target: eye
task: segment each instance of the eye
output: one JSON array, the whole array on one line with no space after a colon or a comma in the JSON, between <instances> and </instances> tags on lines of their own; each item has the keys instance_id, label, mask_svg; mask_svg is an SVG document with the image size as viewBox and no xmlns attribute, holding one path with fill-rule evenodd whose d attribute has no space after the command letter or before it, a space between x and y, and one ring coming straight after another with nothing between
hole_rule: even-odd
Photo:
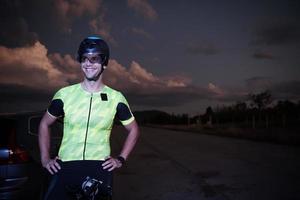
<instances>
[{"instance_id":1,"label":"eye","mask_svg":"<svg viewBox=\"0 0 300 200\"><path fill-rule=\"evenodd\" d=\"M102 60L100 56L92 56L94 57L90 57L89 60L91 63L101 63Z\"/></svg>"},{"instance_id":2,"label":"eye","mask_svg":"<svg viewBox=\"0 0 300 200\"><path fill-rule=\"evenodd\" d=\"M84 63L86 61L87 57L86 56L82 56L81 58L81 62Z\"/></svg>"},{"instance_id":3,"label":"eye","mask_svg":"<svg viewBox=\"0 0 300 200\"><path fill-rule=\"evenodd\" d=\"M81 61L83 63L87 61L87 60L91 63L93 64L98 63L102 63L102 59L100 55L96 55L98 56L89 56L91 57L86 56L82 56Z\"/></svg>"}]
</instances>

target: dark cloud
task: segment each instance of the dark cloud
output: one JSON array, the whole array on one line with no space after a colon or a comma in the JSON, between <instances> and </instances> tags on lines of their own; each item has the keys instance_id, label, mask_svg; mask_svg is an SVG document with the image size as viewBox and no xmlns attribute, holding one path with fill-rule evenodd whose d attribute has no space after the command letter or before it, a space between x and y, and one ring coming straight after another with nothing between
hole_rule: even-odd
<instances>
[{"instance_id":1,"label":"dark cloud","mask_svg":"<svg viewBox=\"0 0 300 200\"><path fill-rule=\"evenodd\" d=\"M171 107L182 106L188 103L202 100L211 98L214 94L212 92L205 88L190 86L183 88L175 88L172 90L168 90L164 92L158 93L147 93L149 94L141 93L137 93L133 91L129 93L127 93L129 101L134 104L139 105L147 106L160 107Z\"/></svg>"},{"instance_id":2,"label":"dark cloud","mask_svg":"<svg viewBox=\"0 0 300 200\"><path fill-rule=\"evenodd\" d=\"M292 16L297 20L299 20L300 18L300 12L299 14L300 6L300 1L298 0L288 0L286 1L289 6L288 7L288 13L285 14L288 15Z\"/></svg>"},{"instance_id":3,"label":"dark cloud","mask_svg":"<svg viewBox=\"0 0 300 200\"><path fill-rule=\"evenodd\" d=\"M252 44L259 45L278 45L289 44L295 42L299 42L300 36L300 29L298 24L296 24L288 22L275 22L271 24L269 23L265 24L256 31L256 36L254 40L253 39Z\"/></svg>"},{"instance_id":4,"label":"dark cloud","mask_svg":"<svg viewBox=\"0 0 300 200\"><path fill-rule=\"evenodd\" d=\"M169 108L177 112L178 108L179 109L185 108L192 112L196 112L198 108L188 108L188 105L200 106L207 105L221 105L233 103L239 101L245 101L248 93L239 89L231 89L227 88L222 90L222 94L217 93L209 87L205 87L192 85L190 85L184 88L174 88L174 89L159 93L151 93L147 94L139 93L132 91L125 94L131 104L136 106L161 109L159 108Z\"/></svg>"},{"instance_id":5,"label":"dark cloud","mask_svg":"<svg viewBox=\"0 0 300 200\"><path fill-rule=\"evenodd\" d=\"M106 15L102 0L87 0L83 1L77 0L42 0L44 1L34 0L23 1L21 0L2 0L0 3L0 12L1 17L0 24L2 28L0 32L0 45L12 48L13 47L31 46L37 41L44 43L44 40L48 42L48 46L52 47L51 42L58 43L63 43L74 37L78 37L83 32L91 32L94 34L100 34L109 41L116 43L110 32L110 25L104 22L104 18ZM80 21L86 21L84 24L85 30L82 29L83 25L78 25ZM75 33L75 31L80 31L80 33ZM61 37L55 37L59 34ZM54 33L56 36L52 37Z\"/></svg>"},{"instance_id":6,"label":"dark cloud","mask_svg":"<svg viewBox=\"0 0 300 200\"><path fill-rule=\"evenodd\" d=\"M34 44L34 42L38 40L38 34L31 30L27 22L23 15L23 8L24 10L23 2L15 0L3 0L0 4L0 11L1 15L0 26L2 27L0 33L0 44L9 47L17 47Z\"/></svg>"},{"instance_id":7,"label":"dark cloud","mask_svg":"<svg viewBox=\"0 0 300 200\"><path fill-rule=\"evenodd\" d=\"M271 77L253 77L251 78L250 78L245 81L246 85L246 90L252 93L260 92L264 90L268 89L272 86L274 81L273 81Z\"/></svg>"},{"instance_id":8,"label":"dark cloud","mask_svg":"<svg viewBox=\"0 0 300 200\"><path fill-rule=\"evenodd\" d=\"M29 102L43 101L48 100L50 99L53 92L53 91L38 89L33 88L22 85L14 84L0 84L0 89L1 93L0 100L1 103L6 102L20 102L24 101Z\"/></svg>"},{"instance_id":9,"label":"dark cloud","mask_svg":"<svg viewBox=\"0 0 300 200\"><path fill-rule=\"evenodd\" d=\"M268 90L270 91L272 95L274 100L300 100L300 81L298 80L282 81L276 81L269 77L254 77L247 80L246 81L246 91L249 93L258 93L263 91Z\"/></svg>"},{"instance_id":10,"label":"dark cloud","mask_svg":"<svg viewBox=\"0 0 300 200\"><path fill-rule=\"evenodd\" d=\"M267 59L271 60L275 58L274 57L271 53L265 52L255 52L253 55L254 58L259 59Z\"/></svg>"},{"instance_id":11,"label":"dark cloud","mask_svg":"<svg viewBox=\"0 0 300 200\"><path fill-rule=\"evenodd\" d=\"M33 88L15 84L0 84L0 89L1 93L0 100L0 113L6 113L26 111L38 111L46 109L52 97L52 95L53 91L44 90L36 89Z\"/></svg>"},{"instance_id":12,"label":"dark cloud","mask_svg":"<svg viewBox=\"0 0 300 200\"><path fill-rule=\"evenodd\" d=\"M155 39L154 38L151 34L142 29L143 28L132 27L130 30L133 34L144 37L145 38L151 40Z\"/></svg>"},{"instance_id":13,"label":"dark cloud","mask_svg":"<svg viewBox=\"0 0 300 200\"><path fill-rule=\"evenodd\" d=\"M290 81L286 81L275 84L274 85L271 89L271 91L273 91L276 98L287 100L285 99L294 100L300 100L300 80L292 80Z\"/></svg>"},{"instance_id":14,"label":"dark cloud","mask_svg":"<svg viewBox=\"0 0 300 200\"><path fill-rule=\"evenodd\" d=\"M196 42L198 43L194 43L187 45L186 50L187 53L193 55L200 55L198 54L205 55L214 55L220 52L220 50L215 47L215 45L205 42Z\"/></svg>"}]
</instances>

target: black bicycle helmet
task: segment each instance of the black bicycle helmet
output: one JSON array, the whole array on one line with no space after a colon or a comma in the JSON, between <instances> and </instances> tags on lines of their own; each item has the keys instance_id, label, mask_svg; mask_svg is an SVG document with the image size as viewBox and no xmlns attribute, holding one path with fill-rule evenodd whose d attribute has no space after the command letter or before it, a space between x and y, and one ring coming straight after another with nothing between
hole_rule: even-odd
<instances>
[{"instance_id":1,"label":"black bicycle helmet","mask_svg":"<svg viewBox=\"0 0 300 200\"><path fill-rule=\"evenodd\" d=\"M102 59L102 65L106 66L108 65L109 57L109 49L108 45L101 37L95 36L90 36L86 38L80 43L79 49L78 47L77 58L78 62L81 62L82 56L83 54L90 53L99 53Z\"/></svg>"}]
</instances>

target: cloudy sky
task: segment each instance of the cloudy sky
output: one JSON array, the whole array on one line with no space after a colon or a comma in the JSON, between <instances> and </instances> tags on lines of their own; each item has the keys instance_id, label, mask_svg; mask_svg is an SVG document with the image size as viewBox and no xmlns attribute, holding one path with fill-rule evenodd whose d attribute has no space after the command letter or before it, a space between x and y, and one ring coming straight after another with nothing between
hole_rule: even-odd
<instances>
[{"instance_id":1,"label":"cloudy sky","mask_svg":"<svg viewBox=\"0 0 300 200\"><path fill-rule=\"evenodd\" d=\"M203 112L207 106L225 105L245 100L250 92L257 93L269 88L274 100L285 99L298 101L300 97L300 58L299 54L300 44L300 4L298 0L232 0L226 1L204 0L84 0L1 0L0 5L1 24L0 39L0 104L0 112L12 112L45 109L54 93L58 88L81 81L81 74L78 63L74 60L79 42L88 35L99 35L107 40L111 48L111 60L104 76L106 84L123 92L127 98L133 110L157 109L169 112L197 114Z\"/></svg>"}]
</instances>

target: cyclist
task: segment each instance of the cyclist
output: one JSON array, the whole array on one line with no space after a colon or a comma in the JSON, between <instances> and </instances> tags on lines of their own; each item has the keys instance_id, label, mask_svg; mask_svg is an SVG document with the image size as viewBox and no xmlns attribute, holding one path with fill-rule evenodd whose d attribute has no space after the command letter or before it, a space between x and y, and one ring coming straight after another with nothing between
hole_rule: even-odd
<instances>
[{"instance_id":1,"label":"cyclist","mask_svg":"<svg viewBox=\"0 0 300 200\"><path fill-rule=\"evenodd\" d=\"M137 140L139 133L138 126L126 100L122 93L111 88L103 83L102 79L103 73L108 64L109 58L109 48L106 42L100 37L95 36L91 36L84 39L80 44L77 55L77 59L80 63L84 77L82 82L69 86L63 88L57 91L50 104L40 123L39 130L39 144L41 155L41 161L42 165L52 176L45 199L96 199L100 197L100 193L111 196L112 171L117 168L121 167L127 159ZM128 132L127 138L119 155L115 157L110 156L110 146L109 139L115 116L123 124ZM58 154L55 158L50 158L50 126L59 118L63 118L64 130L63 135Z\"/></svg>"}]
</instances>

